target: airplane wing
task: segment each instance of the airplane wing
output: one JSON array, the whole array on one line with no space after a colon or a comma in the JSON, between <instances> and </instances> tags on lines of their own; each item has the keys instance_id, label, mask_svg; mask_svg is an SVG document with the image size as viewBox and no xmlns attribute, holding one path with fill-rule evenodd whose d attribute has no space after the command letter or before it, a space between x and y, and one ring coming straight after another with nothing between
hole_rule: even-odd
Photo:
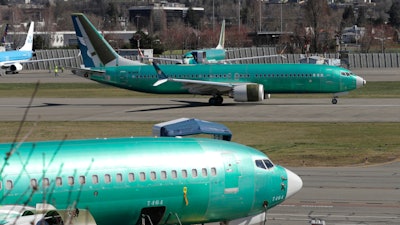
<instances>
[{"instance_id":1,"label":"airplane wing","mask_svg":"<svg viewBox=\"0 0 400 225\"><path fill-rule=\"evenodd\" d=\"M165 74L154 61L153 65L155 68L159 77L159 80L152 85L154 86L158 86L168 81L177 82L184 84L184 87L188 89L190 93L197 94L226 94L230 92L237 84L220 82L206 81L199 80L183 79L171 78L166 75Z\"/></svg>"}]
</instances>

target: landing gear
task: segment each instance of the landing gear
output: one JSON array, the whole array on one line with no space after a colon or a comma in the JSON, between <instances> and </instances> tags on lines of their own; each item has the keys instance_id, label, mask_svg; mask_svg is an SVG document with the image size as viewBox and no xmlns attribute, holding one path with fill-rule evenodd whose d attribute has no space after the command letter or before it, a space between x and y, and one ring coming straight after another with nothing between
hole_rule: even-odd
<instances>
[{"instance_id":1,"label":"landing gear","mask_svg":"<svg viewBox=\"0 0 400 225\"><path fill-rule=\"evenodd\" d=\"M216 106L218 105L222 105L223 101L223 98L219 95L212 97L209 99L209 104L212 105Z\"/></svg>"},{"instance_id":2,"label":"landing gear","mask_svg":"<svg viewBox=\"0 0 400 225\"><path fill-rule=\"evenodd\" d=\"M333 103L331 104L337 104L338 100L337 102L337 97L334 97L331 102Z\"/></svg>"}]
</instances>

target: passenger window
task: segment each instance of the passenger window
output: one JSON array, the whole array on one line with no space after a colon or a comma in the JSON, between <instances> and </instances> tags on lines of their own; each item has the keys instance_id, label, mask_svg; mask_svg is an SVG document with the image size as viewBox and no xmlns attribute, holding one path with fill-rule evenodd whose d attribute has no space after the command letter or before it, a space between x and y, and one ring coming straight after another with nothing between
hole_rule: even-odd
<instances>
[{"instance_id":1,"label":"passenger window","mask_svg":"<svg viewBox=\"0 0 400 225\"><path fill-rule=\"evenodd\" d=\"M106 184L111 183L111 178L110 174L105 174L104 179L104 180Z\"/></svg>"},{"instance_id":2,"label":"passenger window","mask_svg":"<svg viewBox=\"0 0 400 225\"><path fill-rule=\"evenodd\" d=\"M211 170L211 174L212 176L216 176L217 174L216 168L214 167L212 167Z\"/></svg>"},{"instance_id":3,"label":"passenger window","mask_svg":"<svg viewBox=\"0 0 400 225\"><path fill-rule=\"evenodd\" d=\"M152 180L156 180L156 172L155 171L151 171L150 176L151 181Z\"/></svg>"},{"instance_id":4,"label":"passenger window","mask_svg":"<svg viewBox=\"0 0 400 225\"><path fill-rule=\"evenodd\" d=\"M183 178L187 178L187 170L182 170L182 176Z\"/></svg>"},{"instance_id":5,"label":"passenger window","mask_svg":"<svg viewBox=\"0 0 400 225\"><path fill-rule=\"evenodd\" d=\"M134 173L129 173L128 176L128 180L129 182L133 182L135 179Z\"/></svg>"},{"instance_id":6,"label":"passenger window","mask_svg":"<svg viewBox=\"0 0 400 225\"><path fill-rule=\"evenodd\" d=\"M34 190L35 189L39 186L37 184L37 180L35 179L31 179L31 186Z\"/></svg>"},{"instance_id":7,"label":"passenger window","mask_svg":"<svg viewBox=\"0 0 400 225\"><path fill-rule=\"evenodd\" d=\"M121 173L117 173L116 177L116 181L120 183L121 181L122 183L122 174Z\"/></svg>"},{"instance_id":8,"label":"passenger window","mask_svg":"<svg viewBox=\"0 0 400 225\"><path fill-rule=\"evenodd\" d=\"M60 177L56 177L56 186L62 186L62 178Z\"/></svg>"},{"instance_id":9,"label":"passenger window","mask_svg":"<svg viewBox=\"0 0 400 225\"><path fill-rule=\"evenodd\" d=\"M85 176L80 176L79 179L79 183L81 184L85 184L86 180L85 182Z\"/></svg>"},{"instance_id":10,"label":"passenger window","mask_svg":"<svg viewBox=\"0 0 400 225\"><path fill-rule=\"evenodd\" d=\"M167 175L166 171L161 171L161 179L163 180L167 179Z\"/></svg>"},{"instance_id":11,"label":"passenger window","mask_svg":"<svg viewBox=\"0 0 400 225\"><path fill-rule=\"evenodd\" d=\"M98 184L99 180L97 175L92 175L92 183L94 184Z\"/></svg>"},{"instance_id":12,"label":"passenger window","mask_svg":"<svg viewBox=\"0 0 400 225\"><path fill-rule=\"evenodd\" d=\"M74 177L73 176L69 176L68 179L68 183L70 186L74 185Z\"/></svg>"},{"instance_id":13,"label":"passenger window","mask_svg":"<svg viewBox=\"0 0 400 225\"><path fill-rule=\"evenodd\" d=\"M198 176L197 169L192 169L192 177L195 178Z\"/></svg>"},{"instance_id":14,"label":"passenger window","mask_svg":"<svg viewBox=\"0 0 400 225\"><path fill-rule=\"evenodd\" d=\"M140 179L141 181L145 181L146 179L145 173L144 172L140 172Z\"/></svg>"},{"instance_id":15,"label":"passenger window","mask_svg":"<svg viewBox=\"0 0 400 225\"><path fill-rule=\"evenodd\" d=\"M178 178L177 177L177 171L176 170L172 170L171 173L171 177L174 179Z\"/></svg>"},{"instance_id":16,"label":"passenger window","mask_svg":"<svg viewBox=\"0 0 400 225\"><path fill-rule=\"evenodd\" d=\"M50 182L48 178L44 178L43 181L43 186L47 188L48 187L50 186Z\"/></svg>"},{"instance_id":17,"label":"passenger window","mask_svg":"<svg viewBox=\"0 0 400 225\"><path fill-rule=\"evenodd\" d=\"M202 175L203 177L207 177L208 173L207 175L207 169L206 168L202 168Z\"/></svg>"},{"instance_id":18,"label":"passenger window","mask_svg":"<svg viewBox=\"0 0 400 225\"><path fill-rule=\"evenodd\" d=\"M7 180L6 185L6 189L9 190L13 189L13 182L11 180Z\"/></svg>"}]
</instances>

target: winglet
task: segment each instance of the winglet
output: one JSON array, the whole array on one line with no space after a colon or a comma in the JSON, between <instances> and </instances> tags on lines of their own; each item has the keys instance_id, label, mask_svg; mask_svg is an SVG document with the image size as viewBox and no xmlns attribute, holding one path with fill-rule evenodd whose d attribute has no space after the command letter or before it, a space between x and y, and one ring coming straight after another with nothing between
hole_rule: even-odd
<instances>
[{"instance_id":1,"label":"winglet","mask_svg":"<svg viewBox=\"0 0 400 225\"><path fill-rule=\"evenodd\" d=\"M18 50L27 51L32 51L33 49L33 42L34 28L34 24L33 20L30 24L30 25L25 42L25 44Z\"/></svg>"},{"instance_id":2,"label":"winglet","mask_svg":"<svg viewBox=\"0 0 400 225\"><path fill-rule=\"evenodd\" d=\"M158 79L159 77L158 81L153 84L153 86L158 86L168 81L169 78L166 75L154 61L152 63L157 73Z\"/></svg>"},{"instance_id":3,"label":"winglet","mask_svg":"<svg viewBox=\"0 0 400 225\"><path fill-rule=\"evenodd\" d=\"M224 49L225 35L225 20L223 20L221 27L219 42L216 48L217 49Z\"/></svg>"}]
</instances>

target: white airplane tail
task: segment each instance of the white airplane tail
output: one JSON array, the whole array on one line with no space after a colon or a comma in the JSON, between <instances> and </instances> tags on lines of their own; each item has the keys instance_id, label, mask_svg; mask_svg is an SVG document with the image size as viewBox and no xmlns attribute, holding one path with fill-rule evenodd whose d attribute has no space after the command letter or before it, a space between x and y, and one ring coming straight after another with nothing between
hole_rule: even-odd
<instances>
[{"instance_id":1,"label":"white airplane tail","mask_svg":"<svg viewBox=\"0 0 400 225\"><path fill-rule=\"evenodd\" d=\"M127 59L119 55L104 38L97 30L84 14L78 13L72 14L72 19L74 26L79 46L85 67L106 67L111 66L134 65L144 65L140 62Z\"/></svg>"},{"instance_id":2,"label":"white airplane tail","mask_svg":"<svg viewBox=\"0 0 400 225\"><path fill-rule=\"evenodd\" d=\"M217 49L224 49L225 35L225 20L223 20L221 27L219 42L216 48Z\"/></svg>"},{"instance_id":3,"label":"white airplane tail","mask_svg":"<svg viewBox=\"0 0 400 225\"><path fill-rule=\"evenodd\" d=\"M18 50L23 51L32 51L33 49L33 42L34 28L34 24L33 20L30 24L30 25L25 42L25 44Z\"/></svg>"}]
</instances>

